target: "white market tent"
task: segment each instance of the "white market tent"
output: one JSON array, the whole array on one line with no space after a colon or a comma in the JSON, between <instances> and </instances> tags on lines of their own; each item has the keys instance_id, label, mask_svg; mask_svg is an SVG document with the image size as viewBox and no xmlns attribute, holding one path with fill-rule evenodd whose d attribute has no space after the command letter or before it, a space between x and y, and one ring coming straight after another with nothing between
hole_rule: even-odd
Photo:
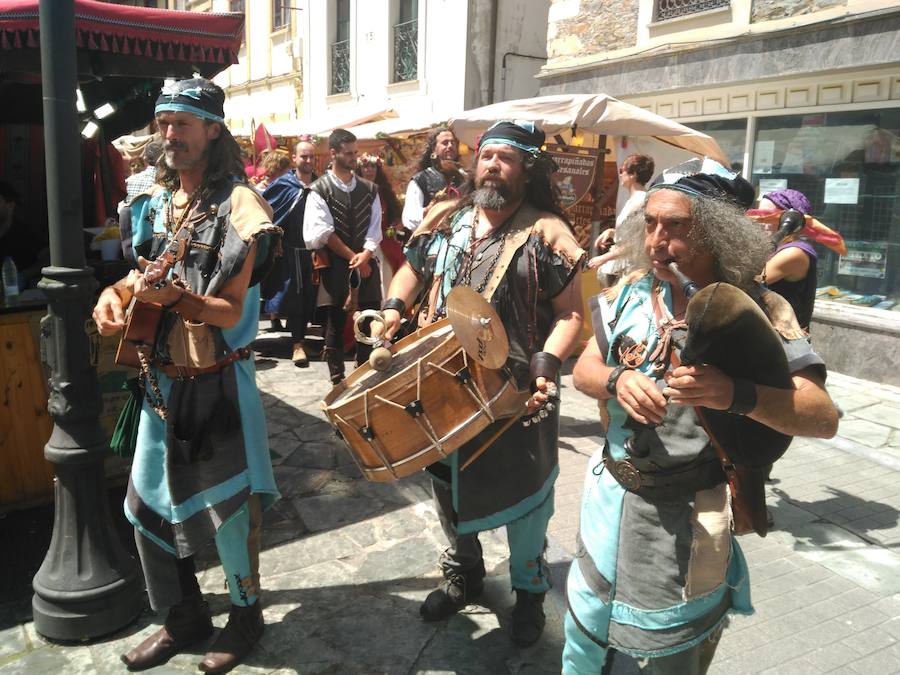
<instances>
[{"instance_id":1,"label":"white market tent","mask_svg":"<svg viewBox=\"0 0 900 675\"><path fill-rule=\"evenodd\" d=\"M577 131L617 137L650 137L696 156L708 156L728 166L729 161L715 140L705 134L646 110L603 94L566 94L506 101L462 112L451 119L451 126L461 141L473 146L477 136L498 120L528 120L536 123L545 131L548 141L555 135L565 132L571 138Z\"/></svg>"},{"instance_id":2,"label":"white market tent","mask_svg":"<svg viewBox=\"0 0 900 675\"><path fill-rule=\"evenodd\" d=\"M360 140L374 140L386 137L397 139L404 139L427 132L445 122L447 118L438 118L433 115L408 116L379 120L347 128Z\"/></svg>"}]
</instances>

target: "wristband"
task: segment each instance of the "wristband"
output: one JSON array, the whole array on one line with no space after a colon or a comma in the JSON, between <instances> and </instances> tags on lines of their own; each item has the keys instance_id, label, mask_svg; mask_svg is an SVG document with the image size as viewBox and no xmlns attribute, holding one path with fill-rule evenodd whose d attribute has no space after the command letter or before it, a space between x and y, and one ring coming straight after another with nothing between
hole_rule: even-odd
<instances>
[{"instance_id":1,"label":"wristband","mask_svg":"<svg viewBox=\"0 0 900 675\"><path fill-rule=\"evenodd\" d=\"M734 378L733 382L734 388L733 399L729 407L726 412L738 415L745 415L749 413L756 407L757 401L757 394L755 382L742 378Z\"/></svg>"},{"instance_id":2,"label":"wristband","mask_svg":"<svg viewBox=\"0 0 900 675\"><path fill-rule=\"evenodd\" d=\"M382 310L396 310L402 317L406 311L406 306L405 302L398 298L395 297L389 298L382 303Z\"/></svg>"},{"instance_id":3,"label":"wristband","mask_svg":"<svg viewBox=\"0 0 900 675\"><path fill-rule=\"evenodd\" d=\"M177 299L173 302L167 305L163 305L162 308L167 311L172 310L175 306L179 304L183 298L185 293L186 292L182 291Z\"/></svg>"},{"instance_id":4,"label":"wristband","mask_svg":"<svg viewBox=\"0 0 900 675\"><path fill-rule=\"evenodd\" d=\"M205 302L204 297L184 290L180 298L171 306L173 310L182 316L182 318L191 321L202 321L201 316L205 308ZM183 303L183 305L178 309L173 308Z\"/></svg>"},{"instance_id":5,"label":"wristband","mask_svg":"<svg viewBox=\"0 0 900 675\"><path fill-rule=\"evenodd\" d=\"M555 382L560 368L562 364L561 360L555 355L549 352L542 351L532 355L530 363L530 374L531 388L532 394L535 390L534 383L538 377L543 377L550 381Z\"/></svg>"},{"instance_id":6,"label":"wristband","mask_svg":"<svg viewBox=\"0 0 900 675\"><path fill-rule=\"evenodd\" d=\"M616 388L618 380L624 371L631 369L624 365L619 365L610 372L605 387L607 391L611 396L615 397L617 394Z\"/></svg>"}]
</instances>

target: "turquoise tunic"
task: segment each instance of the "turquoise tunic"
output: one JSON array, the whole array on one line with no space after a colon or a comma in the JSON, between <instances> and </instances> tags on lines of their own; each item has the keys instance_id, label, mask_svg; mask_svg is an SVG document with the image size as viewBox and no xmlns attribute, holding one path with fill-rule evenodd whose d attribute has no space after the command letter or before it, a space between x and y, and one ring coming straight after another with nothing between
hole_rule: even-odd
<instances>
[{"instance_id":1,"label":"turquoise tunic","mask_svg":"<svg viewBox=\"0 0 900 675\"><path fill-rule=\"evenodd\" d=\"M680 499L652 503L624 489L605 468L600 448L590 460L585 479L580 522L580 549L570 569L567 585L568 606L563 666L565 674L599 672L609 646L636 657L661 657L693 647L717 629L728 612L752 614L748 569L738 543L730 533L729 509L724 484ZM647 338L646 354L652 352L658 339L651 299L653 276L649 274L622 290L602 323L608 346L623 332L639 343ZM673 467L702 457L715 458L714 452L695 421L692 408L670 405L662 429L670 428L661 451L655 447L648 459L661 467ZM606 447L613 460L628 459L624 441L634 434L624 426L628 416L615 397L606 402L610 419ZM671 287L665 282L660 287L665 305L672 311ZM648 359L638 370L655 380ZM608 351L606 364L618 365ZM608 324L612 316L619 316L612 330Z\"/></svg>"},{"instance_id":2,"label":"turquoise tunic","mask_svg":"<svg viewBox=\"0 0 900 675\"><path fill-rule=\"evenodd\" d=\"M189 555L213 536L218 528L243 506L249 494L259 494L265 509L279 497L270 461L265 415L255 377L253 358L238 361L212 376L199 376L196 383L203 395L226 393L239 414L231 433L208 432L204 447L210 456L187 462L175 456L171 447L171 429L144 400L125 511L127 519L145 536L178 558ZM259 229L249 239L239 236L226 212L224 243L220 249L221 259L212 278L217 288L239 270L244 256L253 242L258 243L255 270L264 268L269 261L270 237L278 231L270 227L270 217L262 206L255 215L250 201L252 217ZM142 196L132 204L133 248L145 252L150 241L156 254L167 241L164 200L170 198L165 190ZM257 335L260 294L258 280L251 280L239 322L231 328L218 329L224 350L230 352L250 345ZM170 402L174 381L153 367L153 372L164 400Z\"/></svg>"}]
</instances>

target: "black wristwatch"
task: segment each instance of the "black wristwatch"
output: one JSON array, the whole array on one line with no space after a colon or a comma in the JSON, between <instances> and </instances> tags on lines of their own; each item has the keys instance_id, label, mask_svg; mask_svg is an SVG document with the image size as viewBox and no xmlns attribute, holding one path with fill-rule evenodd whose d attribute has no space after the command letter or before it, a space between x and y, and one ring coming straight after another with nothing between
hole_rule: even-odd
<instances>
[{"instance_id":1,"label":"black wristwatch","mask_svg":"<svg viewBox=\"0 0 900 675\"><path fill-rule=\"evenodd\" d=\"M616 396L616 390L617 382L623 372L631 369L627 366L623 365L619 365L613 369L608 377L606 384L606 389L612 396Z\"/></svg>"}]
</instances>

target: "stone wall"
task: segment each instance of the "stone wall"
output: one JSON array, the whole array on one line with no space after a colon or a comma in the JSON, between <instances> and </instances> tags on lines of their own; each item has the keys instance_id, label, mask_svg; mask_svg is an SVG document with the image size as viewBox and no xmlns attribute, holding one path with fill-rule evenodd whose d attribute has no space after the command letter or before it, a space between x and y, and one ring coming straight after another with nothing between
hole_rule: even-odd
<instances>
[{"instance_id":1,"label":"stone wall","mask_svg":"<svg viewBox=\"0 0 900 675\"><path fill-rule=\"evenodd\" d=\"M618 0L614 2L602 0L552 0L548 25L548 63L552 65L553 59L576 58L634 46L636 42L639 0Z\"/></svg>"},{"instance_id":2,"label":"stone wall","mask_svg":"<svg viewBox=\"0 0 900 675\"><path fill-rule=\"evenodd\" d=\"M847 5L847 0L753 0L751 14L751 22L756 23L816 12L822 10Z\"/></svg>"}]
</instances>

